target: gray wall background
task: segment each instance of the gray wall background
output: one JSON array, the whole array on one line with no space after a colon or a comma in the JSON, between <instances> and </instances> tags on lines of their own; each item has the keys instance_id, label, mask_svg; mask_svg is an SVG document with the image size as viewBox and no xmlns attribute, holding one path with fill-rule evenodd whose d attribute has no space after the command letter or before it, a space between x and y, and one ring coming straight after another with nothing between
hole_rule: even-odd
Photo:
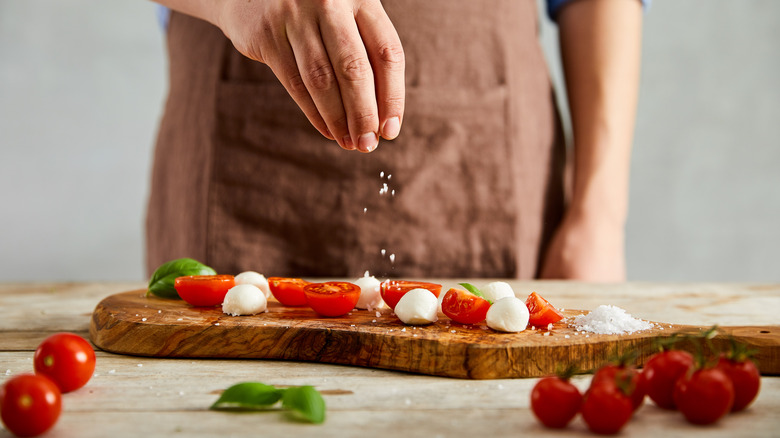
<instances>
[{"instance_id":1,"label":"gray wall background","mask_svg":"<svg viewBox=\"0 0 780 438\"><path fill-rule=\"evenodd\" d=\"M143 280L143 222L153 141L166 90L164 47L152 4L144 1L52 0L0 0L0 281ZM645 20L641 92L632 162L631 208L626 242L630 281L780 281L780 150L777 132L780 119L780 2L773 0L655 0ZM555 26L545 20L540 34L557 83L561 85Z\"/></svg>"}]
</instances>

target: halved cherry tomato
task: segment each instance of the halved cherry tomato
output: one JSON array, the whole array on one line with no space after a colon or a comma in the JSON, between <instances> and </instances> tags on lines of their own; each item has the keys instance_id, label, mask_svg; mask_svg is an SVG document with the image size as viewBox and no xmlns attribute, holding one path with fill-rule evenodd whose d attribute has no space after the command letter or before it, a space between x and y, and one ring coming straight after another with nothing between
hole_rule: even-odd
<instances>
[{"instance_id":1,"label":"halved cherry tomato","mask_svg":"<svg viewBox=\"0 0 780 438\"><path fill-rule=\"evenodd\" d=\"M57 385L62 393L73 391L82 387L89 381L95 370L96 357L93 348L83 337L70 333L57 333L46 338L38 347L34 355L34 367L36 374L47 376Z\"/></svg>"},{"instance_id":2,"label":"halved cherry tomato","mask_svg":"<svg viewBox=\"0 0 780 438\"><path fill-rule=\"evenodd\" d=\"M28 374L22 374L9 379L0 389L0 417L8 430L16 436L25 437L37 436L49 430L56 422L61 412L61 394L56 384L45 376Z\"/></svg>"},{"instance_id":3,"label":"halved cherry tomato","mask_svg":"<svg viewBox=\"0 0 780 438\"><path fill-rule=\"evenodd\" d=\"M380 293L385 303L392 309L394 309L401 297L411 290L419 288L425 289L430 291L437 297L440 295L442 286L439 284L417 281L397 280L387 280L381 283Z\"/></svg>"},{"instance_id":4,"label":"halved cherry tomato","mask_svg":"<svg viewBox=\"0 0 780 438\"><path fill-rule=\"evenodd\" d=\"M312 283L305 285L303 289L306 301L311 308L320 315L329 317L342 316L354 309L360 296L361 290L359 286L348 282L334 281L333 282L317 283Z\"/></svg>"},{"instance_id":5,"label":"halved cherry tomato","mask_svg":"<svg viewBox=\"0 0 780 438\"><path fill-rule=\"evenodd\" d=\"M303 290L304 286L310 284L308 281L297 278L269 277L268 281L271 292L278 302L286 306L305 306L307 303Z\"/></svg>"},{"instance_id":6,"label":"halved cherry tomato","mask_svg":"<svg viewBox=\"0 0 780 438\"><path fill-rule=\"evenodd\" d=\"M485 320L487 312L490 307L490 302L485 299L467 291L455 288L451 288L446 293L441 304L442 312L451 319L456 322L463 324L477 324Z\"/></svg>"},{"instance_id":7,"label":"halved cherry tomato","mask_svg":"<svg viewBox=\"0 0 780 438\"><path fill-rule=\"evenodd\" d=\"M222 304L229 289L235 286L234 276L230 275L195 275L175 278L174 287L181 298L185 301L194 306L204 307L209 306L214 306Z\"/></svg>"},{"instance_id":8,"label":"halved cherry tomato","mask_svg":"<svg viewBox=\"0 0 780 438\"><path fill-rule=\"evenodd\" d=\"M543 328L547 326L551 323L555 323L561 320L563 316L558 310L536 292L532 292L527 299L525 303L530 313L529 325L539 328Z\"/></svg>"}]
</instances>

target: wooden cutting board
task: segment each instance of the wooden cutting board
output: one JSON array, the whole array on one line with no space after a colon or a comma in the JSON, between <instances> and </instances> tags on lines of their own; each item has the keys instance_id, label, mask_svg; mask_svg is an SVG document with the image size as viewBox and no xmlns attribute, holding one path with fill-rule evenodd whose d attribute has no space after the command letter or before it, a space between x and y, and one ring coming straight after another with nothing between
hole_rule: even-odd
<instances>
[{"instance_id":1,"label":"wooden cutting board","mask_svg":"<svg viewBox=\"0 0 780 438\"><path fill-rule=\"evenodd\" d=\"M157 357L184 358L251 358L297 360L388 369L459 378L484 379L530 377L546 375L573 361L579 361L581 370L593 369L603 364L617 353L631 348L640 349L640 364L650 355L653 337L668 337L676 332L697 333L700 327L656 323L654 329L629 335L603 335L578 333L562 321L549 330L529 330L513 334L496 332L484 325L466 326L453 322L441 313L439 321L431 325L415 327L405 325L386 308L380 312L360 310L339 318L321 318L307 307L295 308L285 307L271 299L267 313L252 316L232 317L222 313L220 308L195 308L182 301L145 296L145 289L109 296L100 302L93 313L90 328L91 339L96 346L113 353ZM716 348L725 348L729 335L757 350L756 359L763 375L780 375L780 326L747 327L722 327L714 341ZM565 316L574 316L583 312L567 310Z\"/></svg>"}]
</instances>

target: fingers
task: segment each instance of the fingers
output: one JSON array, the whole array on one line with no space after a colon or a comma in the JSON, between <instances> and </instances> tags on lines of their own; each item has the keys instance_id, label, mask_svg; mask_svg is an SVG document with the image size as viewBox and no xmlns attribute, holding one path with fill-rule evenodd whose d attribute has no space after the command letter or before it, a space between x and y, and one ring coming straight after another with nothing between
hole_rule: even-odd
<instances>
[{"instance_id":1,"label":"fingers","mask_svg":"<svg viewBox=\"0 0 780 438\"><path fill-rule=\"evenodd\" d=\"M405 102L405 55L399 37L394 27L381 6L378 2L370 2L358 11L356 18L358 27L369 57L375 75L376 91L381 136L386 139L391 140L399 135Z\"/></svg>"},{"instance_id":2,"label":"fingers","mask_svg":"<svg viewBox=\"0 0 780 438\"><path fill-rule=\"evenodd\" d=\"M349 131L348 135L359 151L368 152L374 150L378 144L379 120L374 82L374 74L352 10L344 8L327 10L321 18L320 27L323 42L334 70L339 89ZM344 141L349 141L345 136Z\"/></svg>"},{"instance_id":3,"label":"fingers","mask_svg":"<svg viewBox=\"0 0 780 438\"><path fill-rule=\"evenodd\" d=\"M327 138L335 139L343 148L370 152L377 147L379 138L392 139L398 135L403 117L404 105L404 54L397 33L378 0L368 0L355 7L352 2L344 2L350 7L319 6L313 9L311 4L300 4L282 27L271 27L274 38L266 40L273 58L266 61L313 125Z\"/></svg>"}]
</instances>

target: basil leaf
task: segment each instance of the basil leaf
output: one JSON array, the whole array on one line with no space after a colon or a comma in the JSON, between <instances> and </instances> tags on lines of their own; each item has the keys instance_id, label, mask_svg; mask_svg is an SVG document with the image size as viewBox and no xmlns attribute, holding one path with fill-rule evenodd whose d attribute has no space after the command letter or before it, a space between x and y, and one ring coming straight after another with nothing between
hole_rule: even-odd
<instances>
[{"instance_id":1,"label":"basil leaf","mask_svg":"<svg viewBox=\"0 0 780 438\"><path fill-rule=\"evenodd\" d=\"M255 410L267 408L278 402L281 399L283 391L273 386L254 382L247 382L234 385L224 391L220 397L210 408L213 410Z\"/></svg>"},{"instance_id":2,"label":"basil leaf","mask_svg":"<svg viewBox=\"0 0 780 438\"><path fill-rule=\"evenodd\" d=\"M485 298L484 296L478 288L473 285L469 283L459 283L459 285L463 286L466 290L475 295L481 298Z\"/></svg>"},{"instance_id":3,"label":"basil leaf","mask_svg":"<svg viewBox=\"0 0 780 438\"><path fill-rule=\"evenodd\" d=\"M174 287L174 282L177 277L195 275L216 275L216 271L210 267L190 258L181 258L164 263L158 268L151 277L148 287L147 295L152 294L164 298L180 298Z\"/></svg>"},{"instance_id":4,"label":"basil leaf","mask_svg":"<svg viewBox=\"0 0 780 438\"><path fill-rule=\"evenodd\" d=\"M301 386L299 387L292 387L285 390L282 399L282 404L284 408L288 409L298 416L306 420L316 424L323 423L325 419L325 413L326 407L325 402L320 393L313 386Z\"/></svg>"}]
</instances>

